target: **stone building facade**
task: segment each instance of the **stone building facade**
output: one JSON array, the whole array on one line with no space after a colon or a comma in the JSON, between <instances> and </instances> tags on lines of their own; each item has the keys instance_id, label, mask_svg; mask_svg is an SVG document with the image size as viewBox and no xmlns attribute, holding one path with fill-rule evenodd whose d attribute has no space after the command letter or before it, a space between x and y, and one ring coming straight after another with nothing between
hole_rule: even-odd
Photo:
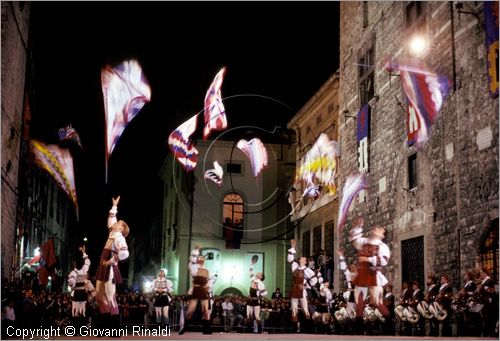
<instances>
[{"instance_id":1,"label":"stone building facade","mask_svg":"<svg viewBox=\"0 0 500 341\"><path fill-rule=\"evenodd\" d=\"M330 257L334 257L334 241L337 237L335 226L337 222L338 202L338 193L330 194L326 188L322 188L321 193L317 199L302 197L305 189L305 182L296 180L295 185L295 201L296 208L293 212L291 219L296 225L295 237L299 242L298 244L303 255L308 256L319 255L320 249L324 249ZM338 141L339 82L340 84L339 73L334 73L296 115L288 123L288 129L294 129L297 137L296 152L296 168L300 167L306 155L322 133L326 134L330 140ZM338 272L335 276L334 283L338 283ZM339 173L339 165L337 164L337 178Z\"/></svg>"},{"instance_id":2,"label":"stone building facade","mask_svg":"<svg viewBox=\"0 0 500 341\"><path fill-rule=\"evenodd\" d=\"M2 93L1 97L2 107L2 184L1 237L2 278L17 281L24 278L34 278L36 264L27 267L27 261L35 256L36 250L52 237L57 258L57 278L52 285L61 289L65 288L64 282L71 265L70 255L75 245L82 240L75 241L76 217L74 206L49 174L34 163L30 157L29 143L33 137L45 142L58 134L55 130L31 123L33 118L39 118L43 114L32 104L37 102L37 92L34 88L35 63L36 55L29 35L33 31L31 17L34 11L29 2L1 2L2 20L2 60L1 73Z\"/></svg>"},{"instance_id":3,"label":"stone building facade","mask_svg":"<svg viewBox=\"0 0 500 341\"><path fill-rule=\"evenodd\" d=\"M27 54L30 12L30 4L23 2L2 2L1 7L1 36L2 58L1 73L2 93L1 97L2 109L1 125L2 129L2 207L1 212L2 240L1 246L2 270L2 278L8 278L11 274L12 267L16 266L14 256L15 251L16 229L18 216L17 207L19 191L18 186L20 145L22 136L22 119L24 107L24 100Z\"/></svg>"},{"instance_id":4,"label":"stone building facade","mask_svg":"<svg viewBox=\"0 0 500 341\"><path fill-rule=\"evenodd\" d=\"M463 274L487 265L498 281L498 144L499 137L498 96L490 97L488 90L483 2L465 2L461 8L453 2L366 2L342 2L340 20L340 139L342 146L342 162L341 185L347 175L360 172L359 153L368 152L369 188L354 200L347 222L346 234L355 215L364 216L367 227L377 224L387 227L387 241L392 251L392 257L386 273L398 293L402 280L418 280L422 282L429 273L448 274L454 287L461 288ZM430 138L421 151L408 144L407 101L397 72L388 72L385 66L390 59L402 60L409 57L421 59L432 71L449 76L451 89L433 126ZM356 139L357 127L356 115L367 102L370 108L369 138L367 148L361 151ZM423 38L423 47L416 56L409 45L417 35ZM347 236L343 235L339 244L347 244ZM347 247L352 262L354 252L351 247Z\"/></svg>"}]
</instances>

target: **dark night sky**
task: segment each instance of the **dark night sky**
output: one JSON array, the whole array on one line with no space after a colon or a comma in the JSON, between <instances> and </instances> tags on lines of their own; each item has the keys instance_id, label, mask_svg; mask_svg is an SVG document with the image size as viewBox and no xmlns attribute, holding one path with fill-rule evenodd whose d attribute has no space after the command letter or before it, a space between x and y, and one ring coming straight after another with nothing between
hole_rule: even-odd
<instances>
[{"instance_id":1,"label":"dark night sky","mask_svg":"<svg viewBox=\"0 0 500 341\"><path fill-rule=\"evenodd\" d=\"M77 187L81 215L79 231L91 239L90 243L100 250L105 240L105 222L112 195L122 194L119 216L131 225L132 232L145 229L160 220L162 186L157 175L169 151L165 141L173 129L202 108L206 90L220 67L228 66L222 89L222 97L251 93L270 97L284 103L250 97L227 100L225 104L230 127L251 124L267 129L279 125L284 126L331 75L338 67L338 2L279 2L275 3L259 2L238 3L234 2L201 3L189 2L116 2L108 3L92 2L68 3L33 2L30 41L33 48L33 81L35 93L32 97L33 136L55 143L57 129L71 122L81 136L84 152L74 149ZM138 59L152 87L152 99L126 129L110 159L108 185L104 181L104 112L100 82L100 69L108 62L116 62L128 58Z\"/></svg>"}]
</instances>

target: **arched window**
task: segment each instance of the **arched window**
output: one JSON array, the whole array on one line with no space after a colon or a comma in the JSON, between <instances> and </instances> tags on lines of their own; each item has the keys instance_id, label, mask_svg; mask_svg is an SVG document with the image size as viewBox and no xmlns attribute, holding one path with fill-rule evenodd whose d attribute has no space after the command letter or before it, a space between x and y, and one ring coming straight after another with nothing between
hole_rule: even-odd
<instances>
[{"instance_id":1,"label":"arched window","mask_svg":"<svg viewBox=\"0 0 500 341\"><path fill-rule=\"evenodd\" d=\"M481 261L482 267L486 267L490 272L491 278L496 281L498 281L498 272L499 248L498 250L499 242L499 220L498 218L490 222L491 223L488 230L481 244Z\"/></svg>"},{"instance_id":2,"label":"arched window","mask_svg":"<svg viewBox=\"0 0 500 341\"><path fill-rule=\"evenodd\" d=\"M238 194L233 192L228 194L224 197L223 204L223 236L226 240L226 249L240 249L240 242L243 237L243 198Z\"/></svg>"}]
</instances>

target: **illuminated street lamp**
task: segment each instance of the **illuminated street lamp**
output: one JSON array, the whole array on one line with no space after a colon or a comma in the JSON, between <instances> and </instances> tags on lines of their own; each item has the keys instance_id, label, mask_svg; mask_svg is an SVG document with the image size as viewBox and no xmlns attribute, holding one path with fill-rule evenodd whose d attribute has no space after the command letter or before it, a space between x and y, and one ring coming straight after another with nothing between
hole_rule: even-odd
<instances>
[{"instance_id":1,"label":"illuminated street lamp","mask_svg":"<svg viewBox=\"0 0 500 341\"><path fill-rule=\"evenodd\" d=\"M423 36L419 35L415 35L410 39L409 44L409 50L410 54L416 57L422 57L426 52L429 46L428 42Z\"/></svg>"}]
</instances>

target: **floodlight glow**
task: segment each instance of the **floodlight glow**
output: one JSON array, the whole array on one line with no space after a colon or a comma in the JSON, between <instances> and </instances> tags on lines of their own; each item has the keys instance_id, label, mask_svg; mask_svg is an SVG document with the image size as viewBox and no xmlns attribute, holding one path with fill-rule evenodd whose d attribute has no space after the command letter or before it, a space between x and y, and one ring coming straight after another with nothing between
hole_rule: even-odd
<instances>
[{"instance_id":1,"label":"floodlight glow","mask_svg":"<svg viewBox=\"0 0 500 341\"><path fill-rule=\"evenodd\" d=\"M409 45L410 53L415 56L421 56L425 51L427 49L428 43L423 37L419 36L415 36L410 40Z\"/></svg>"},{"instance_id":2,"label":"floodlight glow","mask_svg":"<svg viewBox=\"0 0 500 341\"><path fill-rule=\"evenodd\" d=\"M144 281L143 284L143 289L144 293L151 293L153 288L153 282L148 281Z\"/></svg>"}]
</instances>

